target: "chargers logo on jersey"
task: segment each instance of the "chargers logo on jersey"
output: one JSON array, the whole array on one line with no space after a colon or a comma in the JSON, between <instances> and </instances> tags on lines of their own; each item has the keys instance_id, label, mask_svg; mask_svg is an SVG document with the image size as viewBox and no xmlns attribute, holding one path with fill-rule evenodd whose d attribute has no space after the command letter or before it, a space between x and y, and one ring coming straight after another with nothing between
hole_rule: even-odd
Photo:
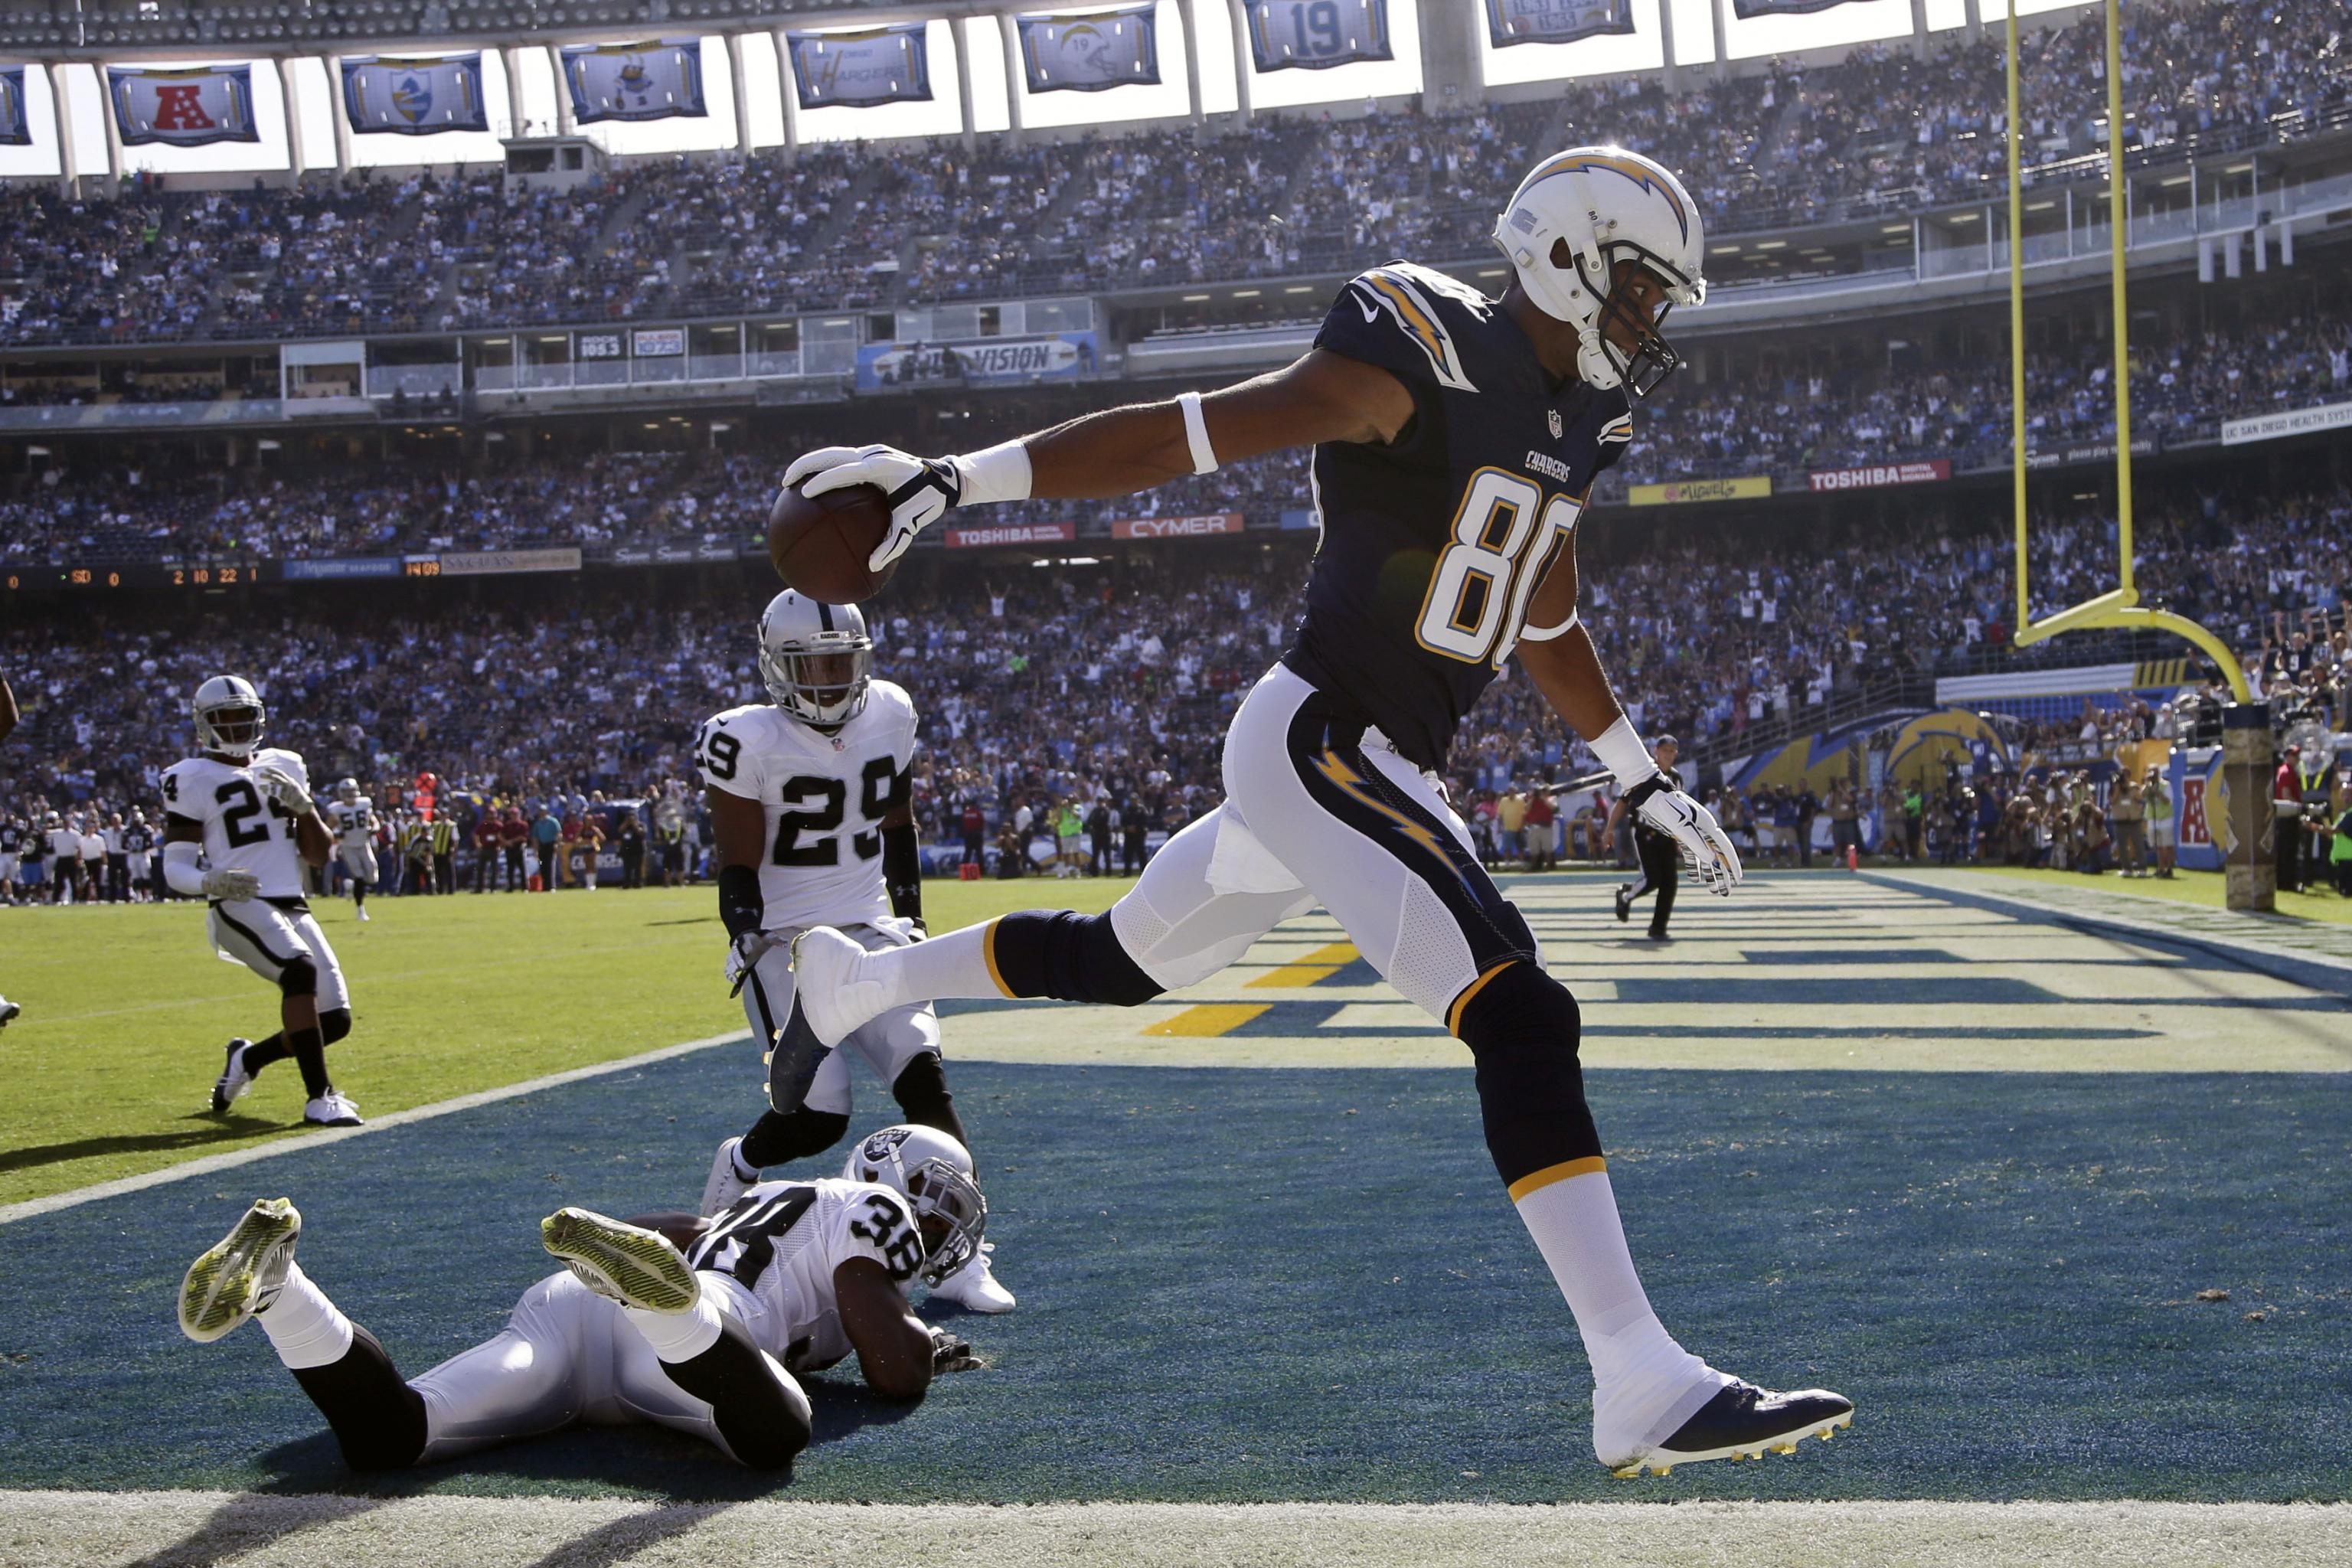
<instances>
[{"instance_id":1,"label":"chargers logo on jersey","mask_svg":"<svg viewBox=\"0 0 2352 1568\"><path fill-rule=\"evenodd\" d=\"M1366 271L1350 283L1349 290L1369 322L1385 310L1423 352L1441 384L1455 390L1474 393L1477 390L1467 375L1452 338L1422 289L1433 273L1410 278L1403 267L1384 267ZM1488 302L1480 295L1477 302L1484 308Z\"/></svg>"}]
</instances>

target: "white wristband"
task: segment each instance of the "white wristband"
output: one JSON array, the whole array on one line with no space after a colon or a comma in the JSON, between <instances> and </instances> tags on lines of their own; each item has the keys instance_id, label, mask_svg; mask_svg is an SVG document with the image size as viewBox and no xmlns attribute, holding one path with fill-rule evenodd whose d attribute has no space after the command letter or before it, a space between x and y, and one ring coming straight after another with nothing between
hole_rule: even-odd
<instances>
[{"instance_id":1,"label":"white wristband","mask_svg":"<svg viewBox=\"0 0 2352 1568\"><path fill-rule=\"evenodd\" d=\"M1180 395L1177 401L1183 419L1194 475L1205 475L1215 471L1219 466L1207 433L1199 393L1188 391Z\"/></svg>"},{"instance_id":2,"label":"white wristband","mask_svg":"<svg viewBox=\"0 0 2352 1568\"><path fill-rule=\"evenodd\" d=\"M1608 730L1590 742L1594 755L1613 775L1621 793L1655 775L1659 771L1654 760L1628 719L1622 716Z\"/></svg>"},{"instance_id":3,"label":"white wristband","mask_svg":"<svg viewBox=\"0 0 2352 1568\"><path fill-rule=\"evenodd\" d=\"M1032 466L1024 441L1017 439L973 453L950 458L961 479L962 490L956 504L960 507L1030 499L1033 482Z\"/></svg>"},{"instance_id":4,"label":"white wristband","mask_svg":"<svg viewBox=\"0 0 2352 1568\"><path fill-rule=\"evenodd\" d=\"M1564 635L1577 625L1580 617L1580 611L1573 609L1568 618L1557 626L1548 628L1523 627L1517 640L1531 642L1548 642Z\"/></svg>"}]
</instances>

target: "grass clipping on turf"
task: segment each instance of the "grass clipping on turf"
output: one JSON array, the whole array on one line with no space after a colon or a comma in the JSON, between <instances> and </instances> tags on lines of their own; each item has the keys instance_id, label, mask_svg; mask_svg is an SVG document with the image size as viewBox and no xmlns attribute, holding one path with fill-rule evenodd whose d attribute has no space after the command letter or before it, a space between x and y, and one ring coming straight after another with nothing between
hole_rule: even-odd
<instances>
[{"instance_id":1,"label":"grass clipping on turf","mask_svg":"<svg viewBox=\"0 0 2352 1568\"><path fill-rule=\"evenodd\" d=\"M2352 1506L2142 1503L1672 1503L1664 1487L1645 1487L1650 1501L1539 1507L1482 1506L1068 1504L1009 1507L810 1504L773 1501L657 1506L598 1500L265 1496L205 1493L0 1493L0 1561L69 1568L134 1562L158 1568L236 1559L242 1568L352 1568L352 1564L464 1563L471 1568L627 1562L636 1568L706 1568L712 1563L869 1568L879 1552L895 1561L1011 1564L1029 1568L1085 1564L1317 1568L1392 1563L1422 1568L1488 1568L1499 1562L1567 1562L1703 1568L1801 1562L1807 1567L2036 1563L2054 1568L2187 1568L2224 1562L2352 1564Z\"/></svg>"}]
</instances>

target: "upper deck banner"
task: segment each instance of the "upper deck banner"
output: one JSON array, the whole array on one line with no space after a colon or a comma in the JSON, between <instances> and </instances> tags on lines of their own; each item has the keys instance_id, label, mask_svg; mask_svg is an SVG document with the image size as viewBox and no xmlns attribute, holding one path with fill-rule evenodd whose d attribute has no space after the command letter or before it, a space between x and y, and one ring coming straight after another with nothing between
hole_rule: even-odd
<instances>
[{"instance_id":1,"label":"upper deck banner","mask_svg":"<svg viewBox=\"0 0 2352 1568\"><path fill-rule=\"evenodd\" d=\"M163 144L195 147L223 142L257 142L260 139L254 117L250 65L178 68L173 69L107 67L109 100L123 145Z\"/></svg>"},{"instance_id":2,"label":"upper deck banner","mask_svg":"<svg viewBox=\"0 0 2352 1568\"><path fill-rule=\"evenodd\" d=\"M20 65L0 66L0 145L30 145L33 140L26 98L26 66Z\"/></svg>"},{"instance_id":3,"label":"upper deck banner","mask_svg":"<svg viewBox=\"0 0 2352 1568\"><path fill-rule=\"evenodd\" d=\"M352 132L363 134L387 133L415 136L457 132L487 132L488 128L479 51L436 58L374 57L341 60L346 117Z\"/></svg>"},{"instance_id":4,"label":"upper deck banner","mask_svg":"<svg viewBox=\"0 0 2352 1568\"><path fill-rule=\"evenodd\" d=\"M1155 28L1157 0L1145 4L1087 15L1024 16L1015 17L1028 91L1034 94L1053 90L1097 91L1122 85L1160 83Z\"/></svg>"},{"instance_id":5,"label":"upper deck banner","mask_svg":"<svg viewBox=\"0 0 2352 1568\"><path fill-rule=\"evenodd\" d=\"M1249 0L1244 9L1255 68L1260 74L1284 68L1322 69L1360 61L1383 61L1394 58L1387 16L1387 0Z\"/></svg>"},{"instance_id":6,"label":"upper deck banner","mask_svg":"<svg viewBox=\"0 0 2352 1568\"><path fill-rule=\"evenodd\" d=\"M584 124L608 121L642 121L674 117L706 117L700 38L667 38L627 43L564 47L560 52L576 123Z\"/></svg>"},{"instance_id":7,"label":"upper deck banner","mask_svg":"<svg viewBox=\"0 0 2352 1568\"><path fill-rule=\"evenodd\" d=\"M929 77L925 23L916 22L847 32L788 32L786 36L798 105L803 110L835 106L866 107L898 101L929 101L933 96Z\"/></svg>"},{"instance_id":8,"label":"upper deck banner","mask_svg":"<svg viewBox=\"0 0 2352 1568\"><path fill-rule=\"evenodd\" d=\"M1490 46L1496 48L1529 43L1566 43L1594 36L1633 34L1635 30L1629 0L1485 0Z\"/></svg>"}]
</instances>

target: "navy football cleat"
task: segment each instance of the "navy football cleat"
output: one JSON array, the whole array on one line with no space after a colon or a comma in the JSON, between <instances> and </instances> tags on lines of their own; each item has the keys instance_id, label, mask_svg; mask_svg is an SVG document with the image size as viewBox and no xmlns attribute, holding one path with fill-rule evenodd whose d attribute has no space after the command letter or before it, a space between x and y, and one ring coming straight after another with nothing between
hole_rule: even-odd
<instances>
[{"instance_id":1,"label":"navy football cleat","mask_svg":"<svg viewBox=\"0 0 2352 1568\"><path fill-rule=\"evenodd\" d=\"M1674 1466L1709 1460L1760 1458L1766 1452L1794 1453L1797 1441L1816 1435L1825 1441L1853 1422L1853 1404L1841 1394L1820 1389L1777 1393L1735 1379L1655 1448L1612 1469L1614 1476L1628 1479L1647 1471L1666 1476Z\"/></svg>"}]
</instances>

